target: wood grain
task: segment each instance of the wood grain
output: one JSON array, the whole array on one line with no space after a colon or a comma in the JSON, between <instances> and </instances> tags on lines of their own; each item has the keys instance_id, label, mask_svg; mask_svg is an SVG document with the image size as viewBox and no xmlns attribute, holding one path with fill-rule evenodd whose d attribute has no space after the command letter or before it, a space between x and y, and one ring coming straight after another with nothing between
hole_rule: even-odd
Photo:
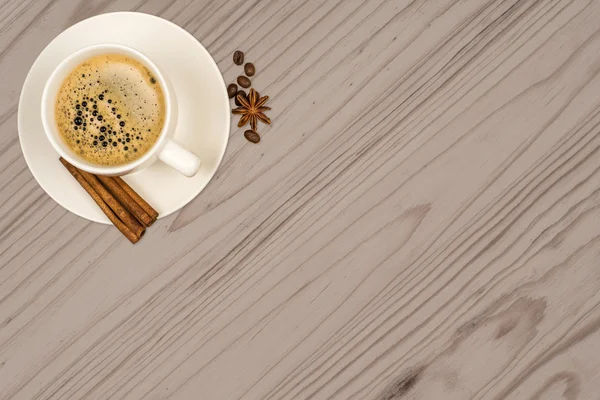
<instances>
[{"instance_id":1,"label":"wood grain","mask_svg":"<svg viewBox=\"0 0 600 400\"><path fill-rule=\"evenodd\" d=\"M0 3L0 377L0 399L600 399L600 145L600 1L537 0L304 0L300 1L132 0L5 0ZM273 126L263 129L260 145L247 144L241 130L233 130L224 163L205 191L177 215L160 220L134 248L113 228L87 222L60 208L34 181L20 153L16 124L18 95L29 66L50 40L71 24L96 14L115 10L135 10L162 16L186 28L210 50L229 83L240 73L230 56L239 47L257 67L254 87L271 98Z\"/></svg>"}]
</instances>

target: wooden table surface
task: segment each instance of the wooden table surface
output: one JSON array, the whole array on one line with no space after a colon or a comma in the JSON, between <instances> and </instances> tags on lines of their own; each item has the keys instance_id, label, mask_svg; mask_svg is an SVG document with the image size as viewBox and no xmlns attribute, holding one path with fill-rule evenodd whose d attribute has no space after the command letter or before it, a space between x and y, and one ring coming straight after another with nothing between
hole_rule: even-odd
<instances>
[{"instance_id":1,"label":"wooden table surface","mask_svg":"<svg viewBox=\"0 0 600 400\"><path fill-rule=\"evenodd\" d=\"M0 399L600 399L600 2L579 0L227 0L3 0L0 11ZM271 96L273 126L264 130L260 145L247 143L241 129L233 128L225 159L210 185L181 212L161 220L133 247L114 228L86 221L59 207L35 182L21 154L17 130L17 105L21 87L31 63L52 38L72 24L98 13L131 9L161 16L183 26L210 50L228 83L240 73L230 60L234 50L242 48L257 67L256 89Z\"/></svg>"}]
</instances>

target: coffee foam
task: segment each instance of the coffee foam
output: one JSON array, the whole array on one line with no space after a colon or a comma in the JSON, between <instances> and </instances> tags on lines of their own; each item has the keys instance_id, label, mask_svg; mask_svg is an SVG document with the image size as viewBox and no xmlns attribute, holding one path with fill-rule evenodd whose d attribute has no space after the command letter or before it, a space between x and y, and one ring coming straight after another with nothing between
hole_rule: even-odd
<instances>
[{"instance_id":1,"label":"coffee foam","mask_svg":"<svg viewBox=\"0 0 600 400\"><path fill-rule=\"evenodd\" d=\"M55 105L55 117L58 129L63 139L72 150L85 160L103 166L111 166L125 164L142 157L155 143L164 125L165 109L164 95L161 87L152 74L143 64L126 56L115 54L107 54L94 57L85 61L74 69L64 81L58 93Z\"/></svg>"}]
</instances>

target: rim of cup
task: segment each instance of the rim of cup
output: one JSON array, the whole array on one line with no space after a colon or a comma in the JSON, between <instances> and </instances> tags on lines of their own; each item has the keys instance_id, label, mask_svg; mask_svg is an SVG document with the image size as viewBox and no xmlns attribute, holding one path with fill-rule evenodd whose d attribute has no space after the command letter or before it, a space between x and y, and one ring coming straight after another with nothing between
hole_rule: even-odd
<instances>
[{"instance_id":1,"label":"rim of cup","mask_svg":"<svg viewBox=\"0 0 600 400\"><path fill-rule=\"evenodd\" d=\"M138 167L156 155L157 151L165 143L167 131L172 121L172 105L173 97L166 79L158 67L145 55L141 52L128 46L117 44L96 44L81 49L66 57L53 71L46 83L42 95L41 110L43 126L47 137L56 151L71 164L80 169L94 174L105 175L117 175L126 173ZM89 58L104 54L121 54L140 62L149 69L161 87L165 101L165 117L162 129L157 139L150 149L141 157L128 163L114 166L103 166L87 161L70 149L63 140L56 124L55 111L56 97L65 79L76 67Z\"/></svg>"}]
</instances>

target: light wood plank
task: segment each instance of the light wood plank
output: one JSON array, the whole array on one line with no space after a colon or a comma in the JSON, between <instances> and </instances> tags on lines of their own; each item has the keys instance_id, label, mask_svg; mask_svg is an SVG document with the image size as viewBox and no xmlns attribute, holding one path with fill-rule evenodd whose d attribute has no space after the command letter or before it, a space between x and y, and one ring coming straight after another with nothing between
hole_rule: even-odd
<instances>
[{"instance_id":1,"label":"light wood plank","mask_svg":"<svg viewBox=\"0 0 600 400\"><path fill-rule=\"evenodd\" d=\"M600 368L597 348L600 332L600 62L600 2L557 0L406 0L288 1L30 0L0 2L0 237L0 399L496 399L597 399L600 392ZM131 9L162 16L186 28L208 48L229 83L240 73L230 60L234 49L243 49L259 69L253 85L271 97L273 126L263 129L261 144L251 146L235 128L222 167L203 193L176 215L158 221L139 244L131 246L115 229L81 220L54 203L34 181L22 157L16 127L18 95L29 66L48 42L65 28L97 13Z\"/></svg>"}]
</instances>

